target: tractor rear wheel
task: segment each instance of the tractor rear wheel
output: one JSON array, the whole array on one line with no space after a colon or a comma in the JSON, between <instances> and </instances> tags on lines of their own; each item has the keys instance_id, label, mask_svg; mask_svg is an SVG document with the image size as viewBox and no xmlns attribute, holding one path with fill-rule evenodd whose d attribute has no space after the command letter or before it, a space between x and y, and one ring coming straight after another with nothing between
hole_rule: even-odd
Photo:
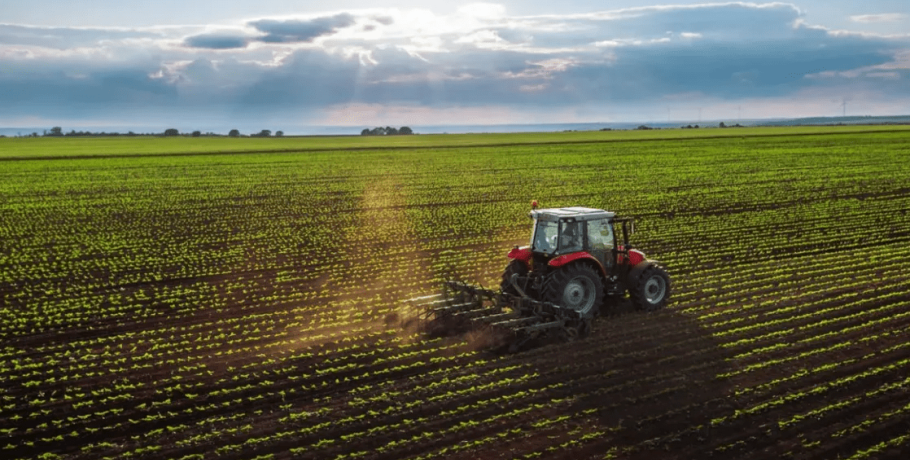
<instances>
[{"instance_id":1,"label":"tractor rear wheel","mask_svg":"<svg viewBox=\"0 0 910 460\"><path fill-rule=\"evenodd\" d=\"M599 273L590 265L578 263L560 268L550 274L545 282L544 295L544 300L565 308L575 310L585 318L593 318L598 312L602 302L604 293L603 284Z\"/></svg>"},{"instance_id":2,"label":"tractor rear wheel","mask_svg":"<svg viewBox=\"0 0 910 460\"><path fill-rule=\"evenodd\" d=\"M666 306L670 295L670 279L664 268L658 265L652 265L641 272L636 280L632 280L629 290L630 297L633 304L636 308L646 311L654 311L662 308Z\"/></svg>"},{"instance_id":3,"label":"tractor rear wheel","mask_svg":"<svg viewBox=\"0 0 910 460\"><path fill-rule=\"evenodd\" d=\"M520 277L527 276L529 271L526 263L519 260L512 260L507 266L503 273L501 285L500 287L503 293L519 296L520 295L511 282L512 275L517 273Z\"/></svg>"}]
</instances>

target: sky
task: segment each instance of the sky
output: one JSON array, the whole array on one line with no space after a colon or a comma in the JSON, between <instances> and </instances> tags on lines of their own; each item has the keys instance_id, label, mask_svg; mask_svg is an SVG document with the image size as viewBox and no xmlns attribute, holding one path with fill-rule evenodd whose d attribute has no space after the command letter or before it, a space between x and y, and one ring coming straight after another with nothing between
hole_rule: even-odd
<instances>
[{"instance_id":1,"label":"sky","mask_svg":"<svg viewBox=\"0 0 910 460\"><path fill-rule=\"evenodd\" d=\"M4 0L0 20L0 126L63 126L66 130L83 126L168 126L184 131L229 129L303 131L308 126L394 126L720 120L851 115L910 115L910 3L905 0L756 2L531 0L478 3L426 0L379 3L358 0L158 1L68 0Z\"/></svg>"}]
</instances>

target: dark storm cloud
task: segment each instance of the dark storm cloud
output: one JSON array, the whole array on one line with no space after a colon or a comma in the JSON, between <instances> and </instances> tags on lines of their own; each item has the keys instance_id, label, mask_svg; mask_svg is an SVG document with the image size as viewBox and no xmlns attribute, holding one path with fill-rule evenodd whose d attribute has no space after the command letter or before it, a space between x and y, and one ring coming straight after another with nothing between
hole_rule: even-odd
<instances>
[{"instance_id":1,"label":"dark storm cloud","mask_svg":"<svg viewBox=\"0 0 910 460\"><path fill-rule=\"evenodd\" d=\"M286 43L309 42L318 37L331 34L342 28L350 26L355 23L354 15L343 13L337 15L306 20L274 20L266 19L249 22L249 25L266 34L258 40L268 43Z\"/></svg>"},{"instance_id":2,"label":"dark storm cloud","mask_svg":"<svg viewBox=\"0 0 910 460\"><path fill-rule=\"evenodd\" d=\"M196 48L202 48L219 50L243 48L247 46L250 40L248 37L228 34L210 33L212 34L204 34L187 37L184 41L185 46Z\"/></svg>"}]
</instances>

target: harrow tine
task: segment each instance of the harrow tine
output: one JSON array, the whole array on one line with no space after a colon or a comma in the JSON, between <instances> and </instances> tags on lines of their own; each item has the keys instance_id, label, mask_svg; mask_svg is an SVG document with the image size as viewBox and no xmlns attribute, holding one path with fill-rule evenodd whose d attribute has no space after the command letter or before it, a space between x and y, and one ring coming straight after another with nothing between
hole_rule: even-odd
<instances>
[{"instance_id":1,"label":"harrow tine","mask_svg":"<svg viewBox=\"0 0 910 460\"><path fill-rule=\"evenodd\" d=\"M442 314L455 313L476 308L477 308L476 303L464 303L460 304L435 308L432 311L437 314Z\"/></svg>"},{"instance_id":2,"label":"harrow tine","mask_svg":"<svg viewBox=\"0 0 910 460\"><path fill-rule=\"evenodd\" d=\"M492 322L491 326L495 327L512 329L536 323L541 321L540 317L532 316L529 317L522 317L510 320L493 323Z\"/></svg>"},{"instance_id":3,"label":"harrow tine","mask_svg":"<svg viewBox=\"0 0 910 460\"><path fill-rule=\"evenodd\" d=\"M444 305L446 304L451 300L447 299L439 299L441 300L437 300L428 302L421 304L423 306L428 308L437 305Z\"/></svg>"},{"instance_id":4,"label":"harrow tine","mask_svg":"<svg viewBox=\"0 0 910 460\"><path fill-rule=\"evenodd\" d=\"M491 307L462 311L454 314L454 316L462 318L471 318L488 316L488 315L500 313L502 309L495 307Z\"/></svg>"},{"instance_id":5,"label":"harrow tine","mask_svg":"<svg viewBox=\"0 0 910 460\"><path fill-rule=\"evenodd\" d=\"M530 325L516 330L516 332L528 334L532 334L536 332L541 332L550 329L557 328L561 328L565 326L565 322L561 320L551 321L552 322L541 323Z\"/></svg>"},{"instance_id":6,"label":"harrow tine","mask_svg":"<svg viewBox=\"0 0 910 460\"><path fill-rule=\"evenodd\" d=\"M477 297L484 297L491 299L499 293L496 291L471 285L457 281L449 281L445 284L451 289L463 293Z\"/></svg>"},{"instance_id":7,"label":"harrow tine","mask_svg":"<svg viewBox=\"0 0 910 460\"><path fill-rule=\"evenodd\" d=\"M428 295L424 296L416 297L408 299L405 299L404 302L420 302L425 300L437 298L442 297L442 294L437 293L437 294Z\"/></svg>"},{"instance_id":8,"label":"harrow tine","mask_svg":"<svg viewBox=\"0 0 910 460\"><path fill-rule=\"evenodd\" d=\"M520 313L514 312L504 313L486 316L472 319L476 323L486 324L500 322L508 320L515 319L520 317Z\"/></svg>"}]
</instances>

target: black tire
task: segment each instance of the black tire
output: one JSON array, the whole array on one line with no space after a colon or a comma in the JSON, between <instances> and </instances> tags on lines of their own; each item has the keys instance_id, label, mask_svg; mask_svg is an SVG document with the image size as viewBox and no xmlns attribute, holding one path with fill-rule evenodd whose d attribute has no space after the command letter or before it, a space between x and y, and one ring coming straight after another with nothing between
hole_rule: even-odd
<instances>
[{"instance_id":1,"label":"black tire","mask_svg":"<svg viewBox=\"0 0 910 460\"><path fill-rule=\"evenodd\" d=\"M597 315L603 301L603 284L599 273L589 265L581 263L576 263L568 266L564 266L549 274L546 281L543 296L544 300L559 306L576 310L585 318L592 318Z\"/></svg>"},{"instance_id":2,"label":"black tire","mask_svg":"<svg viewBox=\"0 0 910 460\"><path fill-rule=\"evenodd\" d=\"M632 303L637 309L647 311L654 311L663 308L667 305L671 292L671 286L669 276L664 268L658 265L652 265L642 271L636 280L632 280L629 290L630 298Z\"/></svg>"},{"instance_id":3,"label":"black tire","mask_svg":"<svg viewBox=\"0 0 910 460\"><path fill-rule=\"evenodd\" d=\"M516 273L520 276L527 276L529 271L527 265L523 262L519 260L511 260L505 269L502 276L501 289L503 293L519 296L520 295L511 283L511 276Z\"/></svg>"}]
</instances>

